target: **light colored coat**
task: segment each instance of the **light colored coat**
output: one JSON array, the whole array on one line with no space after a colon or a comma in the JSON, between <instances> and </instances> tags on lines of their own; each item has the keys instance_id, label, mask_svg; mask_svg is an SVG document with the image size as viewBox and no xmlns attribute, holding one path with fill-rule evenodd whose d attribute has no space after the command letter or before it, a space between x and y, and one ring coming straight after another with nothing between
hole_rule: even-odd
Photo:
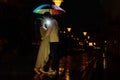
<instances>
[{"instance_id":1,"label":"light colored coat","mask_svg":"<svg viewBox=\"0 0 120 80\"><path fill-rule=\"evenodd\" d=\"M35 67L40 68L40 67L44 67L49 58L50 51L49 38L50 37L46 37L45 39L40 42L40 44L37 57ZM44 30L43 27L40 28L40 33L42 37L44 37L46 32L45 28Z\"/></svg>"},{"instance_id":2,"label":"light colored coat","mask_svg":"<svg viewBox=\"0 0 120 80\"><path fill-rule=\"evenodd\" d=\"M57 21L55 19L51 19L51 26L50 24L47 28L47 31L44 37L41 38L42 40L48 37L49 35L50 39L50 42L59 42L59 38L58 31L59 29Z\"/></svg>"}]
</instances>

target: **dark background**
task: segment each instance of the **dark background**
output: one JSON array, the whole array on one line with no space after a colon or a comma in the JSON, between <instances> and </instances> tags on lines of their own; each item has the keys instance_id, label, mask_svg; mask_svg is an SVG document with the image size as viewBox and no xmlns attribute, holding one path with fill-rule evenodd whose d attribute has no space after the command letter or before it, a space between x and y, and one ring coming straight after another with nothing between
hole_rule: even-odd
<instances>
[{"instance_id":1,"label":"dark background","mask_svg":"<svg viewBox=\"0 0 120 80\"><path fill-rule=\"evenodd\" d=\"M61 16L60 20L63 27L71 27L86 30L90 31L94 31L98 30L99 31L103 26L106 27L102 24L112 25L113 24L119 24L120 19L119 16L120 18L119 12L120 14L119 7L120 7L119 5L120 1L118 0L89 0L80 0L82 1L74 0L75 1L69 0L64 0L64 1L61 5L61 6L66 12L65 14ZM39 5L45 3L52 3L52 1L50 0L16 0L1 0L0 3L1 4L0 9L1 24L6 26L10 25L12 26L16 26L13 28L21 28L22 24L27 26L31 25L31 21L32 23L34 20L35 14L31 11ZM31 27L27 27L27 29L29 28ZM18 24L20 25L17 25Z\"/></svg>"},{"instance_id":2,"label":"dark background","mask_svg":"<svg viewBox=\"0 0 120 80\"><path fill-rule=\"evenodd\" d=\"M93 34L99 42L100 41L108 40L113 45L117 47L117 51L119 50L119 46L120 24L120 4L119 6L120 1L118 0L76 0L64 0L64 1L61 5L61 7L67 12L59 17L58 16L58 21L60 25L60 29L61 28L71 27L74 32L78 32L87 31L92 35ZM45 3L54 3L50 0L0 0L0 38L7 38L7 39L13 47L14 46L18 44L24 44L24 43L31 44L32 40L36 39L35 38L35 26L34 22L37 16L40 16L35 14L32 11L39 5ZM114 45L114 42L116 42L119 44ZM23 46L25 45L21 45ZM22 42L23 40L23 43Z\"/></svg>"}]
</instances>

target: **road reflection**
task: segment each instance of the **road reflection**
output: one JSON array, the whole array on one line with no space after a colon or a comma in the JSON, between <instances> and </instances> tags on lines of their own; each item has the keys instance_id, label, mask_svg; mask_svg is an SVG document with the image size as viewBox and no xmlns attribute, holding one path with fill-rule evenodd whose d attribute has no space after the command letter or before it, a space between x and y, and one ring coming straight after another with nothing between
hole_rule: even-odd
<instances>
[{"instance_id":1,"label":"road reflection","mask_svg":"<svg viewBox=\"0 0 120 80\"><path fill-rule=\"evenodd\" d=\"M83 77L85 77L86 70L88 67L88 66L90 63L94 58L90 58L90 56L86 53L78 55L67 55L67 56L60 59L59 70L59 80L72 80L72 78L77 79L75 78L79 79ZM41 75L36 74L34 77L34 80L44 80L48 79L53 80L55 79L56 80L55 77L55 75L39 74ZM94 67L95 69L95 64L91 67ZM74 75L71 79L71 74L72 76L74 73Z\"/></svg>"}]
</instances>

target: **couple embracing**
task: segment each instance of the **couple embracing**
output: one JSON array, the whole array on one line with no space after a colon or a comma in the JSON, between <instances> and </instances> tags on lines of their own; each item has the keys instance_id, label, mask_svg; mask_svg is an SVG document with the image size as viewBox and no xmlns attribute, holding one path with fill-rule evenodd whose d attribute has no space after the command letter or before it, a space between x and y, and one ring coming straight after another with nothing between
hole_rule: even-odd
<instances>
[{"instance_id":1,"label":"couple embracing","mask_svg":"<svg viewBox=\"0 0 120 80\"><path fill-rule=\"evenodd\" d=\"M49 14L45 14L45 15L42 19L40 23L41 27L40 25L40 30L41 40L39 48L37 57L36 62L34 69L34 70L37 74L44 73L51 73L51 72L55 74L57 74L58 73L59 75L59 35L58 31L59 33L59 29L58 22ZM46 67L46 71L45 69Z\"/></svg>"}]
</instances>

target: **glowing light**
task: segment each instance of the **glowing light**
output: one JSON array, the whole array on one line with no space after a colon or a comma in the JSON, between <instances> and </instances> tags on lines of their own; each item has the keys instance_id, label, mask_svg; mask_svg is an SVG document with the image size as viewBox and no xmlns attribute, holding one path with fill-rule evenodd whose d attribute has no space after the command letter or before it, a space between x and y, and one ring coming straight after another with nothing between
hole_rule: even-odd
<instances>
[{"instance_id":1,"label":"glowing light","mask_svg":"<svg viewBox=\"0 0 120 80\"><path fill-rule=\"evenodd\" d=\"M93 44L96 45L95 41Z\"/></svg>"},{"instance_id":2,"label":"glowing light","mask_svg":"<svg viewBox=\"0 0 120 80\"><path fill-rule=\"evenodd\" d=\"M71 37L74 37L72 34Z\"/></svg>"},{"instance_id":3,"label":"glowing light","mask_svg":"<svg viewBox=\"0 0 120 80\"><path fill-rule=\"evenodd\" d=\"M83 32L83 35L86 36L87 34L87 32Z\"/></svg>"},{"instance_id":4,"label":"glowing light","mask_svg":"<svg viewBox=\"0 0 120 80\"><path fill-rule=\"evenodd\" d=\"M70 80L70 73L68 68L66 71L65 78L66 80Z\"/></svg>"},{"instance_id":5,"label":"glowing light","mask_svg":"<svg viewBox=\"0 0 120 80\"><path fill-rule=\"evenodd\" d=\"M63 1L64 0L51 0L56 4L54 5L60 6Z\"/></svg>"},{"instance_id":6,"label":"glowing light","mask_svg":"<svg viewBox=\"0 0 120 80\"><path fill-rule=\"evenodd\" d=\"M105 57L105 53L103 53L103 69L106 69L107 67L107 62Z\"/></svg>"},{"instance_id":7,"label":"glowing light","mask_svg":"<svg viewBox=\"0 0 120 80\"><path fill-rule=\"evenodd\" d=\"M44 24L43 28L47 30L47 29L51 24L51 20L49 18L45 18L44 21L44 22L43 26Z\"/></svg>"},{"instance_id":8,"label":"glowing light","mask_svg":"<svg viewBox=\"0 0 120 80\"><path fill-rule=\"evenodd\" d=\"M64 30L63 33L66 33Z\"/></svg>"},{"instance_id":9,"label":"glowing light","mask_svg":"<svg viewBox=\"0 0 120 80\"><path fill-rule=\"evenodd\" d=\"M71 30L71 28L67 28L68 32L72 31Z\"/></svg>"},{"instance_id":10,"label":"glowing light","mask_svg":"<svg viewBox=\"0 0 120 80\"><path fill-rule=\"evenodd\" d=\"M79 38L76 39L79 40Z\"/></svg>"},{"instance_id":11,"label":"glowing light","mask_svg":"<svg viewBox=\"0 0 120 80\"><path fill-rule=\"evenodd\" d=\"M49 25L50 25L51 21L50 20L46 20L46 24Z\"/></svg>"},{"instance_id":12,"label":"glowing light","mask_svg":"<svg viewBox=\"0 0 120 80\"><path fill-rule=\"evenodd\" d=\"M89 42L89 46L93 46L93 43L91 42Z\"/></svg>"},{"instance_id":13,"label":"glowing light","mask_svg":"<svg viewBox=\"0 0 120 80\"><path fill-rule=\"evenodd\" d=\"M90 36L86 37L89 39L90 39Z\"/></svg>"},{"instance_id":14,"label":"glowing light","mask_svg":"<svg viewBox=\"0 0 120 80\"><path fill-rule=\"evenodd\" d=\"M62 33L62 31L59 32Z\"/></svg>"},{"instance_id":15,"label":"glowing light","mask_svg":"<svg viewBox=\"0 0 120 80\"><path fill-rule=\"evenodd\" d=\"M86 41L86 43L89 43L89 41Z\"/></svg>"},{"instance_id":16,"label":"glowing light","mask_svg":"<svg viewBox=\"0 0 120 80\"><path fill-rule=\"evenodd\" d=\"M83 42L79 42L79 45L83 45Z\"/></svg>"}]
</instances>

